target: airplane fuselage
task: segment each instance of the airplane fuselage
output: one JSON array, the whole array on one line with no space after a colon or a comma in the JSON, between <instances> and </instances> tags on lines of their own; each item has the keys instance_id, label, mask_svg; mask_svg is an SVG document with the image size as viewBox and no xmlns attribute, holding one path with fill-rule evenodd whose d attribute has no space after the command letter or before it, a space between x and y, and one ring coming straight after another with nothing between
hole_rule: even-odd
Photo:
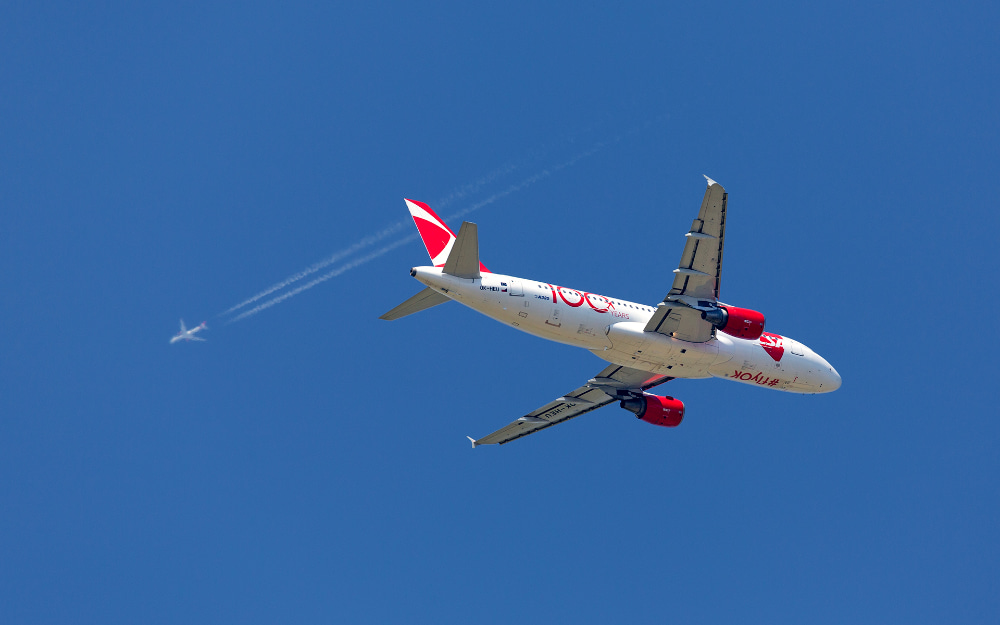
<instances>
[{"instance_id":1,"label":"airplane fuselage","mask_svg":"<svg viewBox=\"0 0 1000 625\"><path fill-rule=\"evenodd\" d=\"M655 311L654 307L542 282L493 273L482 273L481 278L467 279L443 273L441 267L416 267L410 272L417 280L438 292L500 322L538 337L586 349L607 362L678 378L719 378L787 392L813 394L833 391L840 387L840 376L827 361L804 345L788 337L766 332L758 340L746 340L718 332L710 340L700 343L686 341L655 332L645 332L644 327Z\"/></svg>"},{"instance_id":2,"label":"airplane fuselage","mask_svg":"<svg viewBox=\"0 0 1000 625\"><path fill-rule=\"evenodd\" d=\"M190 330L186 328L182 319L181 322L181 331L170 339L170 345L182 340L187 341L195 340L196 341L204 341L205 339L195 336L200 331L207 328L207 324L204 322L198 326L190 329Z\"/></svg>"}]
</instances>

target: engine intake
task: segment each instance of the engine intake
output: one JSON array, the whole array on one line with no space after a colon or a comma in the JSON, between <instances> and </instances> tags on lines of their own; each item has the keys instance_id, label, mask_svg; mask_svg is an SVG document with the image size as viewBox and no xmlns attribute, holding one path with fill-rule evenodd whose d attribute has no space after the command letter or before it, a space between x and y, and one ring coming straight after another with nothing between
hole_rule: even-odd
<instances>
[{"instance_id":1,"label":"engine intake","mask_svg":"<svg viewBox=\"0 0 1000 625\"><path fill-rule=\"evenodd\" d=\"M701 316L721 331L732 336L749 340L756 340L763 334L765 325L765 318L763 314L754 310L723 305L719 304L719 307L710 311L702 312Z\"/></svg>"},{"instance_id":2,"label":"engine intake","mask_svg":"<svg viewBox=\"0 0 1000 625\"><path fill-rule=\"evenodd\" d=\"M621 407L637 415L639 419L655 425L667 427L675 427L681 423L685 410L683 402L672 397L664 397L645 393L640 397L636 397L624 399L619 403Z\"/></svg>"}]
</instances>

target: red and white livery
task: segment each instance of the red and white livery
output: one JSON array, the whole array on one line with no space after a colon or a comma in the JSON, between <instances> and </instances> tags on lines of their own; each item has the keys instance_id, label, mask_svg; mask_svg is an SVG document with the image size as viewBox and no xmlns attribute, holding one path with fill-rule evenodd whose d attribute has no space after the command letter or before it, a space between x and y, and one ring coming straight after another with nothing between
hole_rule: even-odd
<instances>
[{"instance_id":1,"label":"red and white livery","mask_svg":"<svg viewBox=\"0 0 1000 625\"><path fill-rule=\"evenodd\" d=\"M489 272L479 259L477 225L464 221L457 235L424 203L405 200L434 265L412 268L410 274L427 287L380 318L392 320L453 300L515 328L543 338L587 349L611 364L581 386L485 437L472 439L473 445L506 443L617 401L644 422L673 428L681 423L686 408L679 399L647 393L650 388L677 378L719 378L775 390L807 394L832 392L841 386L840 375L827 361L803 344L788 337L766 331L763 313L722 303L719 298L728 196L722 186L707 177L708 184L697 219L692 223L669 293L655 307L549 283Z\"/></svg>"}]
</instances>

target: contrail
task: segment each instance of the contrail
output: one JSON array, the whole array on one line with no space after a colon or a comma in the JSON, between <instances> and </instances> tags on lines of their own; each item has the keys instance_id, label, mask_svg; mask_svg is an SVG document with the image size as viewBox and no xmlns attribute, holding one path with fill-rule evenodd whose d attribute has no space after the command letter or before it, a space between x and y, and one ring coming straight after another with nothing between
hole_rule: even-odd
<instances>
[{"instance_id":1,"label":"contrail","mask_svg":"<svg viewBox=\"0 0 1000 625\"><path fill-rule=\"evenodd\" d=\"M258 313L319 284L379 257L400 246L415 240L418 236L417 232L387 245L367 255L343 265L305 284L256 306L249 310L245 311L227 322L226 325L249 317Z\"/></svg>"},{"instance_id":2,"label":"contrail","mask_svg":"<svg viewBox=\"0 0 1000 625\"><path fill-rule=\"evenodd\" d=\"M444 220L447 222L459 218L520 190L550 176L554 173L571 166L580 160L594 154L604 147L604 143L598 143L592 148L573 157L567 161L539 172L514 185L483 200L469 207L452 214Z\"/></svg>"},{"instance_id":3,"label":"contrail","mask_svg":"<svg viewBox=\"0 0 1000 625\"><path fill-rule=\"evenodd\" d=\"M436 200L432 206L439 209L447 206L454 202L462 199L471 194L475 193L483 186L503 177L519 169L521 165L517 162L511 162L500 167L476 180L453 191L443 198Z\"/></svg>"},{"instance_id":4,"label":"contrail","mask_svg":"<svg viewBox=\"0 0 1000 625\"><path fill-rule=\"evenodd\" d=\"M290 298L332 278L365 264L404 244L408 243L418 238L418 233L414 233L391 243L373 252L339 267L305 284L243 312L227 322L226 325L247 318ZM446 221L464 216L550 176L554 173L571 166L580 160L594 154L604 147L604 143L599 143L588 150L579 154L564 162L537 173L467 208L461 210L449 216ZM289 279L236 307L232 308L230 312L260 299L295 280ZM391 232L399 231L400 224L396 224L374 236L384 238ZM350 248L355 251L372 244L370 236ZM336 261L328 259L312 267L326 266ZM308 275L304 271L295 276ZM311 267L309 272L317 271Z\"/></svg>"},{"instance_id":5,"label":"contrail","mask_svg":"<svg viewBox=\"0 0 1000 625\"><path fill-rule=\"evenodd\" d=\"M287 278L270 286L264 290L217 315L219 317L225 316L262 299L338 261L378 242L396 233L407 225L408 221L402 220L373 235L367 236L350 246L334 253L330 256ZM519 169L524 159L520 161L516 161L505 164L474 181L456 189L443 198L434 202L435 208L443 208L450 204L478 191L482 187Z\"/></svg>"},{"instance_id":6,"label":"contrail","mask_svg":"<svg viewBox=\"0 0 1000 625\"><path fill-rule=\"evenodd\" d=\"M353 254L398 232L407 225L407 221L399 221L377 233L366 237L348 247L336 252L324 260L316 263L305 269L271 286L250 298L217 315L221 317L229 314L252 303L257 301L334 263L345 257Z\"/></svg>"}]
</instances>

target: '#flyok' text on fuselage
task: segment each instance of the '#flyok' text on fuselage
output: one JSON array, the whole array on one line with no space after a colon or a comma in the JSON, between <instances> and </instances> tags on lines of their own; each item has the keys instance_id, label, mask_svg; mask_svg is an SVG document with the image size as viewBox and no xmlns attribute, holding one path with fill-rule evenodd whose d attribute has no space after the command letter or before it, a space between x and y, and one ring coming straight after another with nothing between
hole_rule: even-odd
<instances>
[{"instance_id":1,"label":"'#flyok' text on fuselage","mask_svg":"<svg viewBox=\"0 0 1000 625\"><path fill-rule=\"evenodd\" d=\"M464 221L457 235L424 203L405 200L434 266L414 267L410 274L427 287L380 317L389 321L453 300L503 323L539 337L587 349L610 364L583 385L485 437L472 439L473 445L506 443L614 402L650 424L671 427L679 425L686 409L679 399L647 393L650 388L678 378L718 378L769 389L802 394L828 393L841 387L841 377L825 359L797 340L765 331L765 315L753 310L726 305L719 298L728 195L721 185L706 177L708 184L699 212L687 236L670 292L654 307L545 282L492 273L479 260L477 224Z\"/></svg>"}]
</instances>

